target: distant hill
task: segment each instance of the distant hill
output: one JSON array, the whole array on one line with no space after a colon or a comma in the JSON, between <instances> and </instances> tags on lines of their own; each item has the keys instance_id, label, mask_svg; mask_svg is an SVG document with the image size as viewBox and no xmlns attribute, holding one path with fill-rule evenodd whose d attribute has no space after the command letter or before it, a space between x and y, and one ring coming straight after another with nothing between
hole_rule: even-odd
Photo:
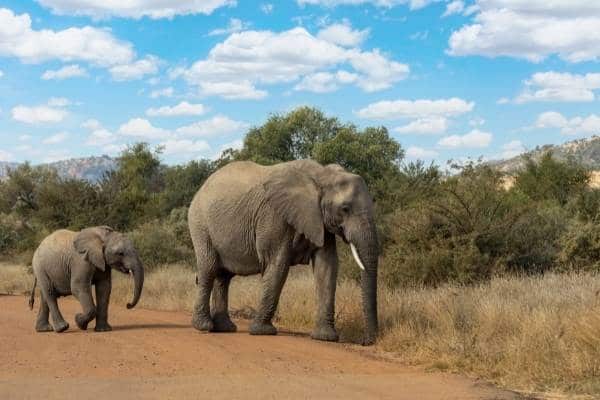
<instances>
[{"instance_id":1,"label":"distant hill","mask_svg":"<svg viewBox=\"0 0 600 400\"><path fill-rule=\"evenodd\" d=\"M530 157L534 160L538 160L541 156L547 152L552 152L554 157L559 160L564 160L571 158L585 166L593 170L600 170L600 136L592 136L591 138L581 139L568 142L558 145L549 145L539 146L530 151L510 159L489 162L489 164L508 174L513 174L522 168L525 164L526 157Z\"/></svg>"},{"instance_id":2,"label":"distant hill","mask_svg":"<svg viewBox=\"0 0 600 400\"><path fill-rule=\"evenodd\" d=\"M106 156L94 157L78 158L68 159L46 164L39 164L41 165L56 170L59 175L63 177L82 179L92 182L98 182L102 177L105 172L116 169L117 163L116 159ZM7 173L7 169L14 168L20 164L16 163L0 162L0 179L4 178Z\"/></svg>"}]
</instances>

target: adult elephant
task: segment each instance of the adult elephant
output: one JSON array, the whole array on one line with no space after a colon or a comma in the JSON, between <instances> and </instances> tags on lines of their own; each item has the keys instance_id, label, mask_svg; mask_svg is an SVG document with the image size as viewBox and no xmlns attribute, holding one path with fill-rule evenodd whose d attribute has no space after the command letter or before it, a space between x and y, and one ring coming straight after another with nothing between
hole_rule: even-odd
<instances>
[{"instance_id":1,"label":"adult elephant","mask_svg":"<svg viewBox=\"0 0 600 400\"><path fill-rule=\"evenodd\" d=\"M364 344L374 344L378 332L377 295L378 239L374 219L373 202L363 179L359 176L348 172L338 165L323 166L312 160L298 160L271 166L263 166L250 162L233 162L212 174L196 194L189 209L188 221L197 259L199 292L193 315L193 326L201 331L229 332L237 330L228 313L228 290L231 278L236 275L263 274L263 288L261 302L250 328L250 335L273 335L278 332L271 322L290 266L312 262L315 277L317 301L316 325L311 335L315 340L338 341L338 335L334 327L335 296L338 265L335 234L350 244L355 259L362 271L362 295L365 324ZM210 303L212 291L212 308Z\"/></svg>"},{"instance_id":2,"label":"adult elephant","mask_svg":"<svg viewBox=\"0 0 600 400\"><path fill-rule=\"evenodd\" d=\"M35 278L29 305L33 309L35 288L39 281L41 296L41 303L35 329L39 332L53 331L62 332L70 326L64 319L58 307L57 298L73 294L81 304L83 312L76 315L75 319L79 329L86 330L89 322L96 318L95 331L108 331L112 329L108 322L108 310L111 287L111 270L114 268L124 273L132 272L134 279L134 291L132 301L127 304L127 308L133 308L139 300L144 282L144 269L131 240L124 235L106 226L99 226L78 231L58 230L51 234L43 240L35 252L32 261ZM93 284L95 288L97 307L94 303L91 290ZM52 327L49 323L49 316L52 316Z\"/></svg>"}]
</instances>

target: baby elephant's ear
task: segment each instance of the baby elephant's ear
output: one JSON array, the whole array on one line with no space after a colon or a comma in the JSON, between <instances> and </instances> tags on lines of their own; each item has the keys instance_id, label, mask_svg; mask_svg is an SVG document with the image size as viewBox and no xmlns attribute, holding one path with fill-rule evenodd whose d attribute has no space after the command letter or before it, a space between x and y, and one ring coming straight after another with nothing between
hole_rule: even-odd
<instances>
[{"instance_id":1,"label":"baby elephant's ear","mask_svg":"<svg viewBox=\"0 0 600 400\"><path fill-rule=\"evenodd\" d=\"M92 264L101 271L105 271L106 266L103 251L104 243L97 233L92 229L84 229L78 234L76 236L73 243L76 251L82 255L86 261Z\"/></svg>"}]
</instances>

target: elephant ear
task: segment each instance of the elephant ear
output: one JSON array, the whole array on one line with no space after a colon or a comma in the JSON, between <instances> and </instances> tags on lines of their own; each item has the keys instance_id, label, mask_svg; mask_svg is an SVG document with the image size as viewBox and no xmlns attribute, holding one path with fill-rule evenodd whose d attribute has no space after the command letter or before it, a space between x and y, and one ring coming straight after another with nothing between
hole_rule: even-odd
<instances>
[{"instance_id":1,"label":"elephant ear","mask_svg":"<svg viewBox=\"0 0 600 400\"><path fill-rule=\"evenodd\" d=\"M83 229L79 234L77 234L73 242L76 251L83 256L86 261L92 264L101 271L105 271L106 265L104 257L104 243L94 228Z\"/></svg>"},{"instance_id":2,"label":"elephant ear","mask_svg":"<svg viewBox=\"0 0 600 400\"><path fill-rule=\"evenodd\" d=\"M298 232L302 233L314 244L319 247L322 247L324 243L324 224L320 206L320 190L315 181L307 175L293 168L286 168L273 173L263 185L267 199L271 206Z\"/></svg>"}]
</instances>

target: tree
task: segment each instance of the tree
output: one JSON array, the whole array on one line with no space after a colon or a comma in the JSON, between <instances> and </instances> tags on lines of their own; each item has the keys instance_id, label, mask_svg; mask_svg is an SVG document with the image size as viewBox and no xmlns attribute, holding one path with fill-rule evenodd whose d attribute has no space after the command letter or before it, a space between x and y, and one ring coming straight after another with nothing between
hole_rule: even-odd
<instances>
[{"instance_id":1,"label":"tree","mask_svg":"<svg viewBox=\"0 0 600 400\"><path fill-rule=\"evenodd\" d=\"M556 201L559 205L564 206L574 195L582 193L588 186L590 178L588 170L583 166L570 159L564 162L556 160L551 152L546 152L537 163L531 158L527 158L524 170L516 176L515 188L525 194L532 199L538 201Z\"/></svg>"},{"instance_id":2,"label":"tree","mask_svg":"<svg viewBox=\"0 0 600 400\"><path fill-rule=\"evenodd\" d=\"M173 209L181 207L187 207L191 202L194 195L210 174L214 171L214 167L213 163L207 160L192 161L184 165L180 165L166 168L163 173L164 189L160 195L160 207L162 215L168 215Z\"/></svg>"}]
</instances>

